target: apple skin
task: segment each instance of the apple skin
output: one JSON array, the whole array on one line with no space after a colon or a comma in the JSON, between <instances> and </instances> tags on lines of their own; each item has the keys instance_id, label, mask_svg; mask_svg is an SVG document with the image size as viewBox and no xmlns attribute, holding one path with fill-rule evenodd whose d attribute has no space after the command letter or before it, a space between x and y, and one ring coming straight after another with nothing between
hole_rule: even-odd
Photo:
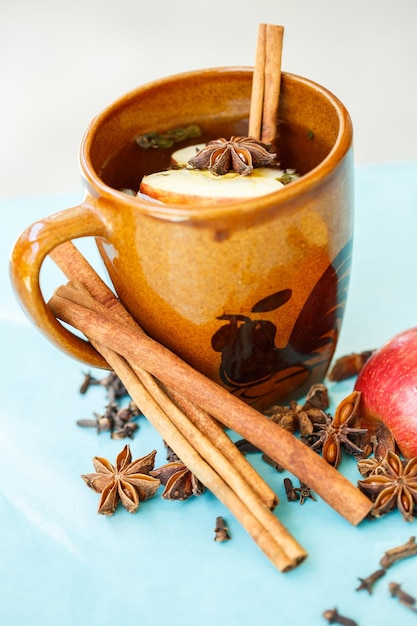
<instances>
[{"instance_id":1,"label":"apple skin","mask_svg":"<svg viewBox=\"0 0 417 626\"><path fill-rule=\"evenodd\" d=\"M361 399L358 412L359 416L368 419L374 419L382 421L391 431L393 436L402 455L407 459L417 456L417 326L396 335L375 351L363 367L357 378L354 390L361 391Z\"/></svg>"}]
</instances>

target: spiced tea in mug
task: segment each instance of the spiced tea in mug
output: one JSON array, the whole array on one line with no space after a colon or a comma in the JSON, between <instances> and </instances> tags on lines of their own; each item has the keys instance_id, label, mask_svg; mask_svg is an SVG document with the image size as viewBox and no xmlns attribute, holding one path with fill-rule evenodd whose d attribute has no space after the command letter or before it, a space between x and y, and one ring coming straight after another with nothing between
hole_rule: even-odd
<instances>
[{"instance_id":1,"label":"spiced tea in mug","mask_svg":"<svg viewBox=\"0 0 417 626\"><path fill-rule=\"evenodd\" d=\"M83 139L80 155L86 197L80 205L47 217L27 229L16 242L11 259L11 275L15 291L29 317L60 348L89 365L103 367L103 360L90 344L66 330L52 315L41 294L38 277L45 257L58 244L81 237L94 237L117 296L145 332L232 393L259 409L303 396L313 383L322 381L335 350L345 308L350 270L353 227L353 173L352 126L348 112L340 101L326 89L302 77L282 72L278 115L277 154L281 170L294 169L300 177L263 195L236 197L223 202L216 197L175 202L161 192L158 200L138 192L144 176L168 169L174 152L192 144L223 138L247 136L253 71L249 68L224 67L177 75L142 86L113 103L93 120ZM175 145L143 146L156 137L167 137L181 135ZM196 129L199 136L182 139L180 129ZM241 177L236 172L228 178Z\"/></svg>"}]
</instances>

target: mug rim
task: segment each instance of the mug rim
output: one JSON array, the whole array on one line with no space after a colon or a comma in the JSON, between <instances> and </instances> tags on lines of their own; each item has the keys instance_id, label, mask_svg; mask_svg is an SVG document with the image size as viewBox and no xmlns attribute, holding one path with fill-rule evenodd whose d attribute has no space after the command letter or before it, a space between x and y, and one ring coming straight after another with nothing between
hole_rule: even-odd
<instances>
[{"instance_id":1,"label":"mug rim","mask_svg":"<svg viewBox=\"0 0 417 626\"><path fill-rule=\"evenodd\" d=\"M349 112L341 100L325 87L312 80L296 74L284 71L280 74L317 91L329 101L337 114L339 122L339 130L333 146L321 162L298 179L278 190L264 195L211 206L159 203L148 201L140 197L131 196L108 185L100 177L91 162L90 151L95 134L99 128L117 108L129 101L138 97L142 92L156 88L160 85L190 79L203 74L228 73L245 73L253 75L253 67L243 66L222 66L178 73L147 82L126 93L111 103L95 116L87 128L80 146L79 161L82 175L88 190L93 196L109 200L117 199L118 203L124 204L145 214L173 221L192 219L232 216L238 211L240 215L269 209L279 197L279 205L282 207L300 195L307 194L330 175L347 154L353 143L353 126Z\"/></svg>"}]
</instances>

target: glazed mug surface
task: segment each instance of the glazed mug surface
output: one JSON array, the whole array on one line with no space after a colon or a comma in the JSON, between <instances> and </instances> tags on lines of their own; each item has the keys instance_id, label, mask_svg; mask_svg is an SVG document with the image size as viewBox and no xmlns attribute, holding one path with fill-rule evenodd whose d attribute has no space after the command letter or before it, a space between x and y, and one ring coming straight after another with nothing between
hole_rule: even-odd
<instances>
[{"instance_id":1,"label":"glazed mug surface","mask_svg":"<svg viewBox=\"0 0 417 626\"><path fill-rule=\"evenodd\" d=\"M40 291L39 275L45 256L59 244L81 237L94 237L114 289L126 308L148 334L199 370L258 409L303 396L312 384L322 381L335 350L345 308L350 271L353 228L353 159L351 118L342 103L326 89L302 77L282 72L278 122L278 153L282 166L295 168L302 176L274 193L221 206L163 205L124 193L123 188L138 188L141 175L166 168L172 149L140 149L135 138L148 132L198 125L205 140L247 133L252 81L252 68L226 67L186 73L155 81L125 95L96 117L87 130L81 146L80 159L86 197L80 205L47 217L26 229L15 244L11 259L11 275L14 289L25 311L39 329L62 350L92 366L107 367L105 362L89 343L71 333L53 317Z\"/></svg>"}]
</instances>

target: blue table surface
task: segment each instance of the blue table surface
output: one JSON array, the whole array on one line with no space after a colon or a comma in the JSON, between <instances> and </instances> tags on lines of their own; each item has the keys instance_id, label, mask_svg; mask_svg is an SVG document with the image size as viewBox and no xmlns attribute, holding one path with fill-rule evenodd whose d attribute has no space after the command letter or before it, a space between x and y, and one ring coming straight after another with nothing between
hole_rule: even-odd
<instances>
[{"instance_id":1,"label":"blue table surface","mask_svg":"<svg viewBox=\"0 0 417 626\"><path fill-rule=\"evenodd\" d=\"M98 454L113 461L125 442L112 440L108 434L78 427L75 421L103 411L106 398L104 388L94 387L84 396L77 392L87 368L58 351L32 326L20 309L8 281L8 255L15 239L25 227L40 218L78 203L82 193L0 198L1 226L0 316L1 320L0 487L0 608L3 624L10 626L28 624L41 626L99 624L194 626L271 624L324 625L323 611L333 607L360 624L417 624L417 616L388 594L388 582L400 582L405 590L417 597L417 556L395 565L375 587L372 595L356 590L359 580L377 569L384 550L403 543L417 533L416 521L407 524L396 511L376 521L365 521L355 528L322 501L288 504L283 487L283 476L260 460L260 454L249 458L282 500L275 513L310 554L301 566L285 575L277 571L225 507L210 492L183 502L164 501L159 495L141 505L135 516L121 508L110 518L97 515L98 496L85 486L79 474L93 472L92 457ZM356 212L354 257L348 305L336 356L379 346L394 334L417 324L417 295L415 274L417 266L417 161L361 165L356 168ZM159 435L142 416L135 438L129 441L134 459L157 448L157 467L165 462L165 451ZM353 380L328 385L332 409L353 389ZM224 516L233 539L223 544L213 541L216 516ZM46 264L43 280L46 293L65 280L53 264ZM360 478L353 458L345 457L339 470L354 482Z\"/></svg>"}]
</instances>

